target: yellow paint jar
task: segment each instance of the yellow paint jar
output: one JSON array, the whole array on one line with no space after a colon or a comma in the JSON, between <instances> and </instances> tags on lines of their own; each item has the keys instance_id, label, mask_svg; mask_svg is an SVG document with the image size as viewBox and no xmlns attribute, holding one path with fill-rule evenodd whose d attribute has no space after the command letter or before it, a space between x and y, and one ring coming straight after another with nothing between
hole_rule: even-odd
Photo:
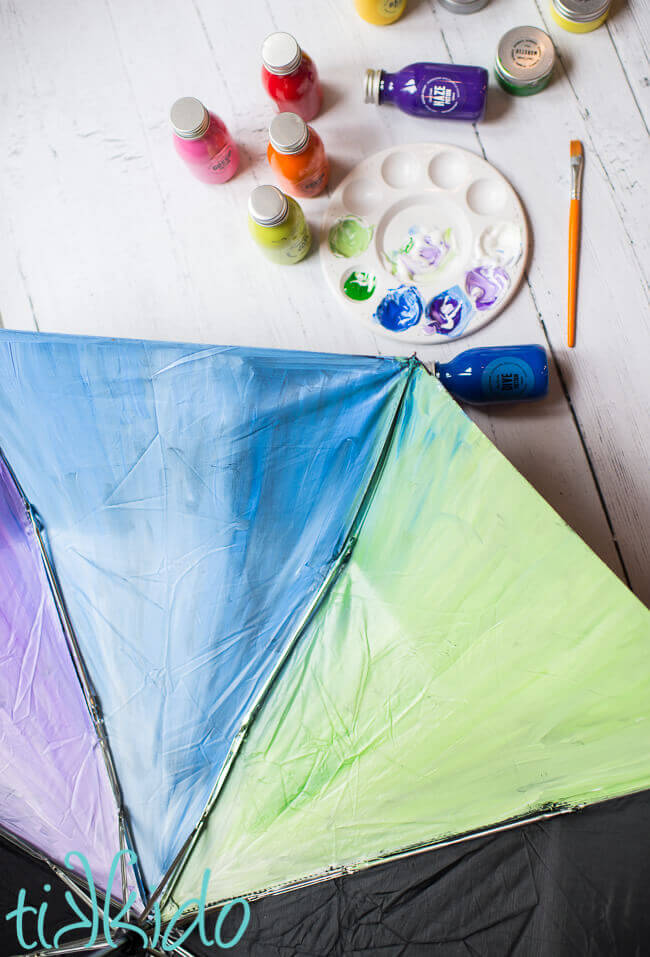
<instances>
[{"instance_id":1,"label":"yellow paint jar","mask_svg":"<svg viewBox=\"0 0 650 957\"><path fill-rule=\"evenodd\" d=\"M363 19L372 24L377 25L387 25L396 21L403 13L405 9L407 0L355 0L355 5L357 12Z\"/></svg>"},{"instance_id":2,"label":"yellow paint jar","mask_svg":"<svg viewBox=\"0 0 650 957\"><path fill-rule=\"evenodd\" d=\"M555 21L566 30L573 33L585 33L593 31L603 24L609 13L612 0L551 0L551 13Z\"/></svg>"}]
</instances>

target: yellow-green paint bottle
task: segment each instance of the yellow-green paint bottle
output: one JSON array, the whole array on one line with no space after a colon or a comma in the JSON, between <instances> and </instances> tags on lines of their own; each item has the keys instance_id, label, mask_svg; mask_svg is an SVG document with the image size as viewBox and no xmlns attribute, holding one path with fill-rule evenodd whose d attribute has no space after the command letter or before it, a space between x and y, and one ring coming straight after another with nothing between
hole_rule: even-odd
<instances>
[{"instance_id":1,"label":"yellow-green paint bottle","mask_svg":"<svg viewBox=\"0 0 650 957\"><path fill-rule=\"evenodd\" d=\"M608 16L612 0L551 0L551 13L555 21L566 30L573 33L586 33L594 30L604 23Z\"/></svg>"},{"instance_id":2,"label":"yellow-green paint bottle","mask_svg":"<svg viewBox=\"0 0 650 957\"><path fill-rule=\"evenodd\" d=\"M278 264L294 264L303 259L309 251L311 240L311 234L300 205L291 197L286 195L278 188L270 185L256 187L250 195L248 205L250 233L267 258Z\"/></svg>"}]
</instances>

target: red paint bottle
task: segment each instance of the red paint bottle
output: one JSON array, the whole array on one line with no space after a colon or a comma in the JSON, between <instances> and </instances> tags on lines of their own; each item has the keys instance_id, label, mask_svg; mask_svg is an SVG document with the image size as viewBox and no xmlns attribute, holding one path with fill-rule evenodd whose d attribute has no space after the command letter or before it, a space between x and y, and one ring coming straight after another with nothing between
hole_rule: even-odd
<instances>
[{"instance_id":1,"label":"red paint bottle","mask_svg":"<svg viewBox=\"0 0 650 957\"><path fill-rule=\"evenodd\" d=\"M300 47L294 37L287 33L278 32L268 36L262 45L262 82L265 89L274 101L279 112L294 112L306 122L311 121L318 113L322 104L322 92L316 68L312 60Z\"/></svg>"}]
</instances>

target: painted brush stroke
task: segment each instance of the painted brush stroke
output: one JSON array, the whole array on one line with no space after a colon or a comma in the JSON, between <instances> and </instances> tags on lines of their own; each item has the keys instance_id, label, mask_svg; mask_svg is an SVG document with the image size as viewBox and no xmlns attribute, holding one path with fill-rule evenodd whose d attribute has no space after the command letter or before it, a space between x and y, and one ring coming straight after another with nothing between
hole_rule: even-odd
<instances>
[{"instance_id":1,"label":"painted brush stroke","mask_svg":"<svg viewBox=\"0 0 650 957\"><path fill-rule=\"evenodd\" d=\"M196 824L240 725L336 559L382 448L403 389L404 361L5 332L0 330L0 433L5 451L30 501L38 504L73 625L106 717L106 726L145 878L155 886Z\"/></svg>"},{"instance_id":2,"label":"painted brush stroke","mask_svg":"<svg viewBox=\"0 0 650 957\"><path fill-rule=\"evenodd\" d=\"M98 884L106 890L113 856L119 849L117 808L97 737L70 652L44 566L41 550L28 509L4 460L0 454L0 774L0 825L62 865L69 851L82 850L90 862Z\"/></svg>"},{"instance_id":3,"label":"painted brush stroke","mask_svg":"<svg viewBox=\"0 0 650 957\"><path fill-rule=\"evenodd\" d=\"M514 469L421 366L414 365L372 503L346 563L261 710L172 895L176 903L198 893L205 867L213 869L207 899L213 902L327 873L333 868L361 866L374 859L557 805L592 803L650 786L650 614ZM444 576L432 577L431 568L444 566Z\"/></svg>"}]
</instances>

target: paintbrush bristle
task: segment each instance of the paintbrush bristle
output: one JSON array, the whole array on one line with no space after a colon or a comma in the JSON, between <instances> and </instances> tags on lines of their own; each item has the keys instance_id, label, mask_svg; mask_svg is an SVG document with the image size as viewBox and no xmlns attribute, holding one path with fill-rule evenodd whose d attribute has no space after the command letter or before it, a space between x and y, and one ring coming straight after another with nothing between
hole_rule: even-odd
<instances>
[{"instance_id":1,"label":"paintbrush bristle","mask_svg":"<svg viewBox=\"0 0 650 957\"><path fill-rule=\"evenodd\" d=\"M570 144L570 157L583 156L583 149L581 141L576 140L572 140Z\"/></svg>"}]
</instances>

